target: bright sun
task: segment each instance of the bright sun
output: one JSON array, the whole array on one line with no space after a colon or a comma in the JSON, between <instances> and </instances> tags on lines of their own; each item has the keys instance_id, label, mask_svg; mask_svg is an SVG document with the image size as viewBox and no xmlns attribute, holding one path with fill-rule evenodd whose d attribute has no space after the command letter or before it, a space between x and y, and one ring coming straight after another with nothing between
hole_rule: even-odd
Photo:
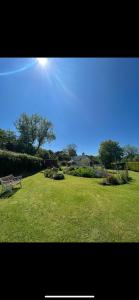
<instances>
[{"instance_id":1,"label":"bright sun","mask_svg":"<svg viewBox=\"0 0 139 300\"><path fill-rule=\"evenodd\" d=\"M40 64L43 66L45 66L48 62L48 58L40 57L42 58L37 58L37 60L39 63Z\"/></svg>"}]
</instances>

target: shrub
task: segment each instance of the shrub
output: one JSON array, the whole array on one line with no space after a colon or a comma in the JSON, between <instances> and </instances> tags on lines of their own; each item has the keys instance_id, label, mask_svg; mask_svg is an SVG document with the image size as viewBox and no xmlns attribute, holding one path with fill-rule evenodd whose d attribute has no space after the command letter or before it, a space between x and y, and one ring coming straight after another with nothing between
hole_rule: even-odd
<instances>
[{"instance_id":1,"label":"shrub","mask_svg":"<svg viewBox=\"0 0 139 300\"><path fill-rule=\"evenodd\" d=\"M52 178L53 174L53 173L52 169L46 169L44 172L44 176L50 178Z\"/></svg>"},{"instance_id":2,"label":"shrub","mask_svg":"<svg viewBox=\"0 0 139 300\"><path fill-rule=\"evenodd\" d=\"M101 178L106 176L106 172L105 169L101 168L84 167L67 167L66 169L65 167L64 173L70 175L82 177L93 178Z\"/></svg>"},{"instance_id":3,"label":"shrub","mask_svg":"<svg viewBox=\"0 0 139 300\"><path fill-rule=\"evenodd\" d=\"M8 151L0 150L0 177L2 177L10 174L17 175L23 174L26 173L34 173L39 171L43 169L44 165L43 160L40 158L35 157L27 154L24 154L13 152Z\"/></svg>"},{"instance_id":4,"label":"shrub","mask_svg":"<svg viewBox=\"0 0 139 300\"><path fill-rule=\"evenodd\" d=\"M53 179L58 180L64 179L65 178L63 173L57 173L53 175Z\"/></svg>"},{"instance_id":5,"label":"shrub","mask_svg":"<svg viewBox=\"0 0 139 300\"><path fill-rule=\"evenodd\" d=\"M86 177L90 178L95 177L94 169L89 167L79 167L73 168L75 167L69 167L68 169L67 167L64 171L64 173L68 174L69 175L77 176L82 177Z\"/></svg>"},{"instance_id":6,"label":"shrub","mask_svg":"<svg viewBox=\"0 0 139 300\"><path fill-rule=\"evenodd\" d=\"M128 163L128 168L129 170L139 172L139 162L128 162L127 165Z\"/></svg>"},{"instance_id":7,"label":"shrub","mask_svg":"<svg viewBox=\"0 0 139 300\"><path fill-rule=\"evenodd\" d=\"M61 161L60 164L62 166L67 166L67 161Z\"/></svg>"},{"instance_id":8,"label":"shrub","mask_svg":"<svg viewBox=\"0 0 139 300\"><path fill-rule=\"evenodd\" d=\"M106 185L119 185L120 183L119 177L116 175L112 174L108 174L108 176L103 180L103 184Z\"/></svg>"},{"instance_id":9,"label":"shrub","mask_svg":"<svg viewBox=\"0 0 139 300\"><path fill-rule=\"evenodd\" d=\"M124 184L128 183L131 179L132 178L128 176L128 172L124 171L122 171L117 174L108 173L107 177L104 179L102 183L106 185L115 185Z\"/></svg>"},{"instance_id":10,"label":"shrub","mask_svg":"<svg viewBox=\"0 0 139 300\"><path fill-rule=\"evenodd\" d=\"M128 182L130 178L128 175L128 173L127 175L125 171L121 171L123 172L120 172L120 179L122 184L123 182L123 184Z\"/></svg>"},{"instance_id":11,"label":"shrub","mask_svg":"<svg viewBox=\"0 0 139 300\"><path fill-rule=\"evenodd\" d=\"M95 168L94 170L95 174L95 178L102 178L107 176L107 171L105 169L101 168Z\"/></svg>"},{"instance_id":12,"label":"shrub","mask_svg":"<svg viewBox=\"0 0 139 300\"><path fill-rule=\"evenodd\" d=\"M76 170L75 169L75 167L71 166L67 169L70 171Z\"/></svg>"},{"instance_id":13,"label":"shrub","mask_svg":"<svg viewBox=\"0 0 139 300\"><path fill-rule=\"evenodd\" d=\"M64 174L60 172L59 172L57 168L50 168L52 169L47 169L44 171L44 175L45 177L58 180L59 179L64 179Z\"/></svg>"}]
</instances>

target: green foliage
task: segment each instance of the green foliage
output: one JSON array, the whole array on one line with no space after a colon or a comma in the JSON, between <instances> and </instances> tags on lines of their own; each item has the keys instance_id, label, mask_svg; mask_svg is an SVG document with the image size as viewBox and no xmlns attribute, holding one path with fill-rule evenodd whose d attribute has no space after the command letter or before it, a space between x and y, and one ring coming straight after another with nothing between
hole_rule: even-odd
<instances>
[{"instance_id":1,"label":"green foliage","mask_svg":"<svg viewBox=\"0 0 139 300\"><path fill-rule=\"evenodd\" d=\"M64 162L62 161L66 162L70 160L70 158L68 154L63 151L59 151L55 152L55 154L56 156L59 161L60 162Z\"/></svg>"},{"instance_id":2,"label":"green foliage","mask_svg":"<svg viewBox=\"0 0 139 300\"><path fill-rule=\"evenodd\" d=\"M38 144L37 146L37 150L39 149L41 145L43 145L46 141L47 140L49 142L55 139L55 136L53 132L53 127L52 123L45 118L43 118L38 114L34 114L31 116L30 116L25 113L23 113L15 123L15 126L19 133L20 133L20 137L19 138L21 143L25 144L26 146L27 151L30 144L31 145L33 146L36 142Z\"/></svg>"},{"instance_id":3,"label":"green foliage","mask_svg":"<svg viewBox=\"0 0 139 300\"><path fill-rule=\"evenodd\" d=\"M52 178L53 174L53 173L52 169L46 169L44 172L44 176L48 178Z\"/></svg>"},{"instance_id":4,"label":"green foliage","mask_svg":"<svg viewBox=\"0 0 139 300\"><path fill-rule=\"evenodd\" d=\"M46 169L44 172L44 176L48 178L55 179L57 180L64 179L64 176L62 172L59 172L58 168L54 168L56 167L50 169Z\"/></svg>"},{"instance_id":5,"label":"green foliage","mask_svg":"<svg viewBox=\"0 0 139 300\"><path fill-rule=\"evenodd\" d=\"M105 166L106 168L110 168L111 167L111 163L114 162L121 160L121 159L123 155L123 151L118 142L110 140L106 140L108 141L105 141L100 144L99 155L102 162Z\"/></svg>"},{"instance_id":6,"label":"green foliage","mask_svg":"<svg viewBox=\"0 0 139 300\"><path fill-rule=\"evenodd\" d=\"M99 156L88 155L88 156L90 160L90 162L92 166L95 165L100 164L100 160Z\"/></svg>"},{"instance_id":7,"label":"green foliage","mask_svg":"<svg viewBox=\"0 0 139 300\"><path fill-rule=\"evenodd\" d=\"M125 160L124 162L122 161L118 163L111 163L111 169L118 170L125 170L127 165L127 163Z\"/></svg>"},{"instance_id":8,"label":"green foliage","mask_svg":"<svg viewBox=\"0 0 139 300\"><path fill-rule=\"evenodd\" d=\"M61 161L60 164L60 166L67 166L67 161Z\"/></svg>"},{"instance_id":9,"label":"green foliage","mask_svg":"<svg viewBox=\"0 0 139 300\"><path fill-rule=\"evenodd\" d=\"M32 173L36 172L44 168L43 160L40 158L35 157L30 155L13 152L2 150L0 150L0 177L2 177L10 174L17 175L22 174L27 172Z\"/></svg>"},{"instance_id":10,"label":"green foliage","mask_svg":"<svg viewBox=\"0 0 139 300\"><path fill-rule=\"evenodd\" d=\"M96 169L98 168L84 167L67 167L66 169L65 167L64 173L70 175L82 177L91 178L101 178L105 176L105 170L101 169L102 168Z\"/></svg>"},{"instance_id":11,"label":"green foliage","mask_svg":"<svg viewBox=\"0 0 139 300\"><path fill-rule=\"evenodd\" d=\"M127 145L123 147L124 158L128 161L134 161L135 157L137 157L139 153L139 149L137 147L129 145Z\"/></svg>"},{"instance_id":12,"label":"green foliage","mask_svg":"<svg viewBox=\"0 0 139 300\"><path fill-rule=\"evenodd\" d=\"M61 180L65 178L63 173L57 173L53 175L53 179L56 180Z\"/></svg>"},{"instance_id":13,"label":"green foliage","mask_svg":"<svg viewBox=\"0 0 139 300\"><path fill-rule=\"evenodd\" d=\"M77 155L77 151L76 153L77 149L77 146L74 144L70 144L68 145L67 145L66 149L63 150L70 158Z\"/></svg>"},{"instance_id":14,"label":"green foliage","mask_svg":"<svg viewBox=\"0 0 139 300\"><path fill-rule=\"evenodd\" d=\"M115 173L109 172L106 177L103 181L102 183L105 185L117 185L124 184L128 183L131 179L131 177L129 177L128 172L129 171L119 171L121 172L116 173L118 172Z\"/></svg>"},{"instance_id":15,"label":"green foliage","mask_svg":"<svg viewBox=\"0 0 139 300\"><path fill-rule=\"evenodd\" d=\"M0 129L0 149L5 149L6 151L6 149L10 151L15 151L17 146L17 140L16 136L14 132L10 130L6 130Z\"/></svg>"},{"instance_id":16,"label":"green foliage","mask_svg":"<svg viewBox=\"0 0 139 300\"><path fill-rule=\"evenodd\" d=\"M56 156L54 152L53 151L40 148L40 150L39 148L35 156L39 157L43 159L56 159Z\"/></svg>"},{"instance_id":17,"label":"green foliage","mask_svg":"<svg viewBox=\"0 0 139 300\"><path fill-rule=\"evenodd\" d=\"M128 169L134 171L139 172L139 162L130 162L126 163L128 164Z\"/></svg>"}]
</instances>

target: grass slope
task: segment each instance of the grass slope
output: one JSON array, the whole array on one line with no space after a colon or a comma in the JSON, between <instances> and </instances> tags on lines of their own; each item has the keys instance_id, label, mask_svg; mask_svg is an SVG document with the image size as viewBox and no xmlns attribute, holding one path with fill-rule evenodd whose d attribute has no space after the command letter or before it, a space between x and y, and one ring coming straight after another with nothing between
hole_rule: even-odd
<instances>
[{"instance_id":1,"label":"grass slope","mask_svg":"<svg viewBox=\"0 0 139 300\"><path fill-rule=\"evenodd\" d=\"M22 189L18 189L10 198L0 197L0 242L139 242L139 173L129 172L134 180L129 184L117 186L103 186L98 184L102 179L80 178L66 175L65 180L55 181L44 177L42 172L24 179Z\"/></svg>"}]
</instances>

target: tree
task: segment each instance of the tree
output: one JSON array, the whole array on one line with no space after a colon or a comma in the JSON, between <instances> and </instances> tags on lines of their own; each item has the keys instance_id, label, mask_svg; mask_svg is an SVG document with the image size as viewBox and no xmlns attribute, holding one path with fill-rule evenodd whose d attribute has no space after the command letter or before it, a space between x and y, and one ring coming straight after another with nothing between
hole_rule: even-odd
<instances>
[{"instance_id":1,"label":"tree","mask_svg":"<svg viewBox=\"0 0 139 300\"><path fill-rule=\"evenodd\" d=\"M88 156L90 160L92 165L99 164L100 164L100 160L99 156L89 155Z\"/></svg>"},{"instance_id":2,"label":"tree","mask_svg":"<svg viewBox=\"0 0 139 300\"><path fill-rule=\"evenodd\" d=\"M139 149L137 147L129 145L127 145L123 147L124 158L129 161L136 160L139 154Z\"/></svg>"},{"instance_id":3,"label":"tree","mask_svg":"<svg viewBox=\"0 0 139 300\"><path fill-rule=\"evenodd\" d=\"M0 129L0 147L1 149L5 149L11 151L16 151L17 140L16 136L14 132L10 130L6 130Z\"/></svg>"},{"instance_id":4,"label":"tree","mask_svg":"<svg viewBox=\"0 0 139 300\"><path fill-rule=\"evenodd\" d=\"M70 158L74 156L77 156L77 151L76 153L77 149L77 146L74 144L70 144L68 145L67 146L65 150L64 148L64 152L68 155L69 155Z\"/></svg>"},{"instance_id":5,"label":"tree","mask_svg":"<svg viewBox=\"0 0 139 300\"><path fill-rule=\"evenodd\" d=\"M3 149L5 148L6 140L6 131L2 129L0 129L0 148Z\"/></svg>"},{"instance_id":6,"label":"tree","mask_svg":"<svg viewBox=\"0 0 139 300\"><path fill-rule=\"evenodd\" d=\"M106 168L110 168L112 162L116 162L121 160L123 155L123 150L120 146L118 142L110 140L103 141L100 145L99 153L100 159Z\"/></svg>"},{"instance_id":7,"label":"tree","mask_svg":"<svg viewBox=\"0 0 139 300\"><path fill-rule=\"evenodd\" d=\"M52 150L48 150L41 148L37 151L36 156L37 156L43 159L56 159L56 155L55 154Z\"/></svg>"},{"instance_id":8,"label":"tree","mask_svg":"<svg viewBox=\"0 0 139 300\"><path fill-rule=\"evenodd\" d=\"M64 152L66 151L58 151L56 152L55 153L55 154L58 160L61 161L69 161L70 159L69 155L66 153Z\"/></svg>"},{"instance_id":9,"label":"tree","mask_svg":"<svg viewBox=\"0 0 139 300\"><path fill-rule=\"evenodd\" d=\"M42 145L47 141L49 142L55 139L55 135L53 132L53 127L52 123L45 118L43 118L38 114L34 114L30 116L25 113L23 113L15 123L15 126L20 135L19 136L19 141L20 143L25 145L26 147L26 151L29 152L31 151L32 147L36 145L37 143L36 149L36 153Z\"/></svg>"}]
</instances>

